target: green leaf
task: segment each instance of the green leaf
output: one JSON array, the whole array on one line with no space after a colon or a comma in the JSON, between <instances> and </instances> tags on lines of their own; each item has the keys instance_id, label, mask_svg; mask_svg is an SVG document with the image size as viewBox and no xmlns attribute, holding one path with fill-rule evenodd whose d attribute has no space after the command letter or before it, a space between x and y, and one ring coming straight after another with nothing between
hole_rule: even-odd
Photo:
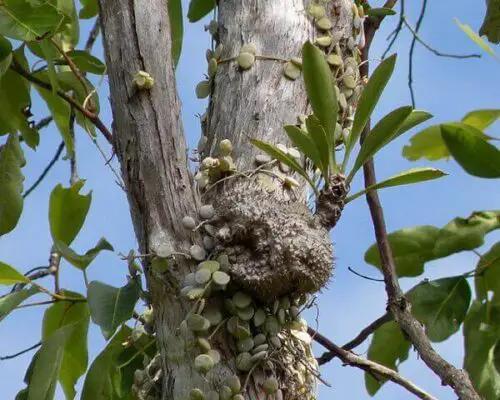
<instances>
[{"instance_id":1,"label":"green leaf","mask_svg":"<svg viewBox=\"0 0 500 400\"><path fill-rule=\"evenodd\" d=\"M464 367L471 379L475 388L484 399L496 399L500 398L500 375L495 367L494 361L494 348L497 346L500 339L500 307L496 304L490 307L489 305L474 301L471 306L464 323L463 334L464 332L464 347L465 351L464 362Z\"/></svg>"},{"instance_id":2,"label":"green leaf","mask_svg":"<svg viewBox=\"0 0 500 400\"><path fill-rule=\"evenodd\" d=\"M412 184L436 179L448 175L441 170L427 167L422 168L416 168L405 171L391 177L383 181L369 187L353 195L346 198L345 203L346 204L367 193L368 191L381 189L391 187Z\"/></svg>"},{"instance_id":3,"label":"green leaf","mask_svg":"<svg viewBox=\"0 0 500 400\"><path fill-rule=\"evenodd\" d=\"M79 18L82 19L89 19L94 17L98 15L99 8L97 0L80 0L80 5L81 3L82 7L79 12Z\"/></svg>"},{"instance_id":4,"label":"green leaf","mask_svg":"<svg viewBox=\"0 0 500 400\"><path fill-rule=\"evenodd\" d=\"M482 25L479 31L479 35L483 36L483 35L487 36L489 41L496 44L500 43L500 4L499 0L487 0L487 9L485 17Z\"/></svg>"},{"instance_id":5,"label":"green leaf","mask_svg":"<svg viewBox=\"0 0 500 400\"><path fill-rule=\"evenodd\" d=\"M63 242L59 240L54 241L54 245L56 250L61 253L62 257L71 264L79 269L84 270L88 267L101 251L104 250L114 251L114 249L110 243L105 239L101 238L96 245L96 246L86 252L85 254L81 255L78 254Z\"/></svg>"},{"instance_id":6,"label":"green leaf","mask_svg":"<svg viewBox=\"0 0 500 400\"><path fill-rule=\"evenodd\" d=\"M79 69L81 71L85 73L91 73L101 75L105 74L106 68L105 64L100 60L87 52L82 50L73 50L66 53L67 57L68 55L74 63Z\"/></svg>"},{"instance_id":7,"label":"green leaf","mask_svg":"<svg viewBox=\"0 0 500 400\"><path fill-rule=\"evenodd\" d=\"M75 325L68 325L57 330L42 342L42 346L37 355L29 385L28 394L28 400L50 400L54 398L55 391L57 380L61 370L66 342L70 339L75 328Z\"/></svg>"},{"instance_id":8,"label":"green leaf","mask_svg":"<svg viewBox=\"0 0 500 400\"><path fill-rule=\"evenodd\" d=\"M323 168L320 155L318 150L314 142L309 134L296 126L292 125L286 125L284 129L294 145L307 157L312 161L315 166L321 170L324 177L328 177L328 170Z\"/></svg>"},{"instance_id":9,"label":"green leaf","mask_svg":"<svg viewBox=\"0 0 500 400\"><path fill-rule=\"evenodd\" d=\"M458 276L423 282L411 289L407 294L412 306L412 313L418 320L424 324L427 335L432 342L442 342L452 335L457 332L465 317L471 301L471 292L470 287L465 277Z\"/></svg>"},{"instance_id":10,"label":"green leaf","mask_svg":"<svg viewBox=\"0 0 500 400\"><path fill-rule=\"evenodd\" d=\"M89 209L92 197L91 192L87 195L82 195L78 193L84 184L84 181L80 180L68 188L63 188L61 184L57 185L51 193L49 204L49 218L51 234L54 241L60 240L69 246L79 232L83 225Z\"/></svg>"},{"instance_id":11,"label":"green leaf","mask_svg":"<svg viewBox=\"0 0 500 400\"><path fill-rule=\"evenodd\" d=\"M56 33L57 29L62 25L66 18L55 5L48 2L43 2L38 5L34 5L27 1L11 0L3 0L0 10L0 34L10 38L22 41L30 41L43 36L49 32Z\"/></svg>"},{"instance_id":12,"label":"green leaf","mask_svg":"<svg viewBox=\"0 0 500 400\"><path fill-rule=\"evenodd\" d=\"M404 122L398 131L397 136L399 136L404 133L416 126L424 122L433 117L433 115L425 111L419 110L413 110Z\"/></svg>"},{"instance_id":13,"label":"green leaf","mask_svg":"<svg viewBox=\"0 0 500 400\"><path fill-rule=\"evenodd\" d=\"M188 18L190 22L196 22L200 20L204 17L214 9L216 5L215 0L191 0L189 5L188 14Z\"/></svg>"},{"instance_id":14,"label":"green leaf","mask_svg":"<svg viewBox=\"0 0 500 400\"><path fill-rule=\"evenodd\" d=\"M477 299L483 301L488 300L488 293L489 291L493 292L493 297L491 301L496 304L500 303L500 242L498 242L492 246L490 250L481 257L476 267L474 275L476 294Z\"/></svg>"},{"instance_id":15,"label":"green leaf","mask_svg":"<svg viewBox=\"0 0 500 400\"><path fill-rule=\"evenodd\" d=\"M11 63L12 59L12 46L9 40L5 39L4 37L0 36L0 80L2 77L8 69Z\"/></svg>"},{"instance_id":16,"label":"green leaf","mask_svg":"<svg viewBox=\"0 0 500 400\"><path fill-rule=\"evenodd\" d=\"M371 16L382 17L395 15L397 13L393 10L394 9L381 7L382 8L371 8L367 10L366 15Z\"/></svg>"},{"instance_id":17,"label":"green leaf","mask_svg":"<svg viewBox=\"0 0 500 400\"><path fill-rule=\"evenodd\" d=\"M415 277L423 273L425 263L437 259L442 258L461 251L472 250L484 244L484 236L493 230L500 228L500 211L482 211L474 213L467 218L456 218L441 229L428 225L418 226L404 229L393 232L388 235L389 241L395 260L398 277ZM365 261L370 264L380 269L381 265L379 253L375 243L365 252Z\"/></svg>"},{"instance_id":18,"label":"green leaf","mask_svg":"<svg viewBox=\"0 0 500 400\"><path fill-rule=\"evenodd\" d=\"M14 268L7 264L0 262L0 285L10 285L20 283L28 283L30 282L28 278L19 272Z\"/></svg>"},{"instance_id":19,"label":"green leaf","mask_svg":"<svg viewBox=\"0 0 500 400\"><path fill-rule=\"evenodd\" d=\"M59 87L57 76L57 72L55 66L54 61L61 56L59 54L53 45L48 38L46 38L38 41L39 46L44 56L43 58L47 61L47 73L50 83L52 87L52 91L55 95Z\"/></svg>"},{"instance_id":20,"label":"green leaf","mask_svg":"<svg viewBox=\"0 0 500 400\"><path fill-rule=\"evenodd\" d=\"M455 19L457 24L464 33L483 50L498 61L500 61L500 60L496 55L492 48L479 36L471 29L469 25L465 24L461 24L459 20Z\"/></svg>"},{"instance_id":21,"label":"green leaf","mask_svg":"<svg viewBox=\"0 0 500 400\"><path fill-rule=\"evenodd\" d=\"M366 356L371 360L386 366L398 372L398 365L407 359L411 343L405 337L402 331L394 321L389 321L376 330ZM376 380L369 374L365 372L365 385L369 394L373 396L388 379L380 377L380 380Z\"/></svg>"},{"instance_id":22,"label":"green leaf","mask_svg":"<svg viewBox=\"0 0 500 400\"><path fill-rule=\"evenodd\" d=\"M325 58L324 53L310 42L308 41L302 46L302 53L303 59L302 66L307 94L315 117L318 119L326 134L326 141L327 147L319 149L320 153L328 151L330 168L335 168L334 161L334 135L337 121L338 107L331 70ZM310 133L317 145L318 143L311 132ZM322 156L322 159L326 158Z\"/></svg>"},{"instance_id":23,"label":"green leaf","mask_svg":"<svg viewBox=\"0 0 500 400\"><path fill-rule=\"evenodd\" d=\"M183 23L182 4L181 0L169 0L167 4L169 15L171 31L171 41L172 57L175 67L177 67L180 57L182 48L183 36Z\"/></svg>"},{"instance_id":24,"label":"green leaf","mask_svg":"<svg viewBox=\"0 0 500 400\"><path fill-rule=\"evenodd\" d=\"M500 118L500 109L478 109L480 110L475 110L468 113L461 119L463 123L473 127L480 131L482 131L486 129Z\"/></svg>"},{"instance_id":25,"label":"green leaf","mask_svg":"<svg viewBox=\"0 0 500 400\"><path fill-rule=\"evenodd\" d=\"M306 125L308 133L314 143L317 150L319 154L321 162L320 167L321 170L327 172L324 174L325 182L327 182L329 176L328 171L334 167L330 155L333 151L333 146L330 150L330 145L327 134L317 118L313 114L306 119Z\"/></svg>"},{"instance_id":26,"label":"green leaf","mask_svg":"<svg viewBox=\"0 0 500 400\"><path fill-rule=\"evenodd\" d=\"M465 129L448 125L442 125L441 130L442 137L450 153L466 172L474 176L485 178L500 178L500 150L490 144L478 134L474 133L472 129Z\"/></svg>"},{"instance_id":27,"label":"green leaf","mask_svg":"<svg viewBox=\"0 0 500 400\"><path fill-rule=\"evenodd\" d=\"M131 281L123 287L117 288L110 286L98 281L94 281L89 284L88 291L88 301L90 308L93 322L100 326L104 337L108 339L112 336L118 327L132 317L132 314L139 295L139 288L135 282Z\"/></svg>"},{"instance_id":28,"label":"green leaf","mask_svg":"<svg viewBox=\"0 0 500 400\"><path fill-rule=\"evenodd\" d=\"M90 317L89 308L86 302L75 302L59 301L48 308L45 312L43 321L42 336L43 341L48 340L52 334L62 327L69 326L73 328L64 346L61 367L58 377L66 397L66 399L73 399L76 393L74 387L78 379L85 373L88 363L87 336ZM84 299L85 298L77 293L64 291L63 295Z\"/></svg>"},{"instance_id":29,"label":"green leaf","mask_svg":"<svg viewBox=\"0 0 500 400\"><path fill-rule=\"evenodd\" d=\"M28 289L23 289L19 290L0 298L0 322L6 317L18 306L28 298L33 295L39 293L39 288L33 286Z\"/></svg>"},{"instance_id":30,"label":"green leaf","mask_svg":"<svg viewBox=\"0 0 500 400\"><path fill-rule=\"evenodd\" d=\"M108 400L113 398L112 378L116 374L117 368L114 362L124 349L123 343L129 338L132 330L128 327L124 325L116 334L101 353L96 358L91 365L86 376L82 392L81 400Z\"/></svg>"},{"instance_id":31,"label":"green leaf","mask_svg":"<svg viewBox=\"0 0 500 400\"><path fill-rule=\"evenodd\" d=\"M347 182L351 181L358 170L383 147L404 132L401 128L412 112L412 106L404 106L406 107L401 107L391 112L384 117L373 127L361 146L360 150L353 167L347 178Z\"/></svg>"},{"instance_id":32,"label":"green leaf","mask_svg":"<svg viewBox=\"0 0 500 400\"><path fill-rule=\"evenodd\" d=\"M360 136L379 100L383 91L387 84L393 72L396 60L396 55L392 55L380 63L378 67L374 71L365 87L359 100L355 115L351 132L346 141L345 156L343 165L343 169L345 170L350 154Z\"/></svg>"},{"instance_id":33,"label":"green leaf","mask_svg":"<svg viewBox=\"0 0 500 400\"><path fill-rule=\"evenodd\" d=\"M23 208L23 201L22 194L24 177L21 170L25 163L24 155L19 143L19 140L16 134L11 134L5 144L0 148L0 236L5 234L13 230L17 224L21 215Z\"/></svg>"},{"instance_id":34,"label":"green leaf","mask_svg":"<svg viewBox=\"0 0 500 400\"><path fill-rule=\"evenodd\" d=\"M257 139L251 139L251 143L258 148L262 150L274 158L283 163L287 165L293 170L303 177L309 184L312 188L316 188L315 187L314 183L300 164L292 157L284 153L276 147L268 143L261 141Z\"/></svg>"}]
</instances>

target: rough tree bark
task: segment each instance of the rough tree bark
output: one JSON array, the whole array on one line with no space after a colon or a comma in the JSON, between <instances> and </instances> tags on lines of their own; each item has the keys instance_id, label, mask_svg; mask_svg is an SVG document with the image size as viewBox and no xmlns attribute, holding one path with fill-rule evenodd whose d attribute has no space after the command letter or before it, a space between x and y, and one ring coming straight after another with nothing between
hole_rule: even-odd
<instances>
[{"instance_id":1,"label":"rough tree bark","mask_svg":"<svg viewBox=\"0 0 500 400\"><path fill-rule=\"evenodd\" d=\"M171 53L170 25L165 0L138 1L100 0L100 11L110 86L114 125L115 150L120 161L140 252L147 254L163 254L173 251L186 253L191 245L200 240L199 235L183 229L180 222L184 215L196 215L201 200L189 172L185 141L180 120L180 108ZM233 61L221 63L217 72L207 117L208 144L203 155L217 153L217 143L223 139L230 139L234 147L233 156L240 171L254 168L253 159L260 152L250 144L248 137L279 143L289 144L282 128L286 124L294 124L298 115L309 111L302 79L290 81L283 78L283 64L279 61L258 59L252 69L242 72ZM307 3L302 0L219 0L219 40L224 46L222 60L236 55L243 44L254 43L258 55L288 59L299 56L302 44L316 34L305 10ZM195 265L180 256L170 260L168 271L160 277L149 270L148 279L163 370L162 399L186 399L193 387L205 387L206 383L194 369L191 356L185 353L185 345L178 335L178 328L188 309L179 294L184 275ZM264 196L252 189L255 185L242 179L220 185L203 198L203 202L212 202L221 213L231 207L239 208L238 201L259 209L263 203L279 205L293 200L293 206L283 212L302 216L306 207L296 206L306 199L305 185L293 192L284 189L275 182L276 190ZM217 345L223 356L217 370L210 375L209 387L234 371L234 363L226 337L222 334ZM332 31L351 35L351 0L336 0L334 4L340 14ZM148 72L156 81L150 91L137 91L131 82L139 69ZM246 280L248 273L244 271L235 281L250 291L255 283ZM245 244L235 242L233 237L228 241L240 250ZM255 381L249 391L255 395L260 389ZM319 239L329 238L323 227ZM263 289L261 299L273 297ZM297 245L311 246L315 244L305 240ZM246 256L257 248L245 248ZM227 221L220 221L217 228L222 229ZM236 265L239 261L237 252L233 254ZM252 232L256 241L260 233ZM281 280L293 279L282 275Z\"/></svg>"}]
</instances>

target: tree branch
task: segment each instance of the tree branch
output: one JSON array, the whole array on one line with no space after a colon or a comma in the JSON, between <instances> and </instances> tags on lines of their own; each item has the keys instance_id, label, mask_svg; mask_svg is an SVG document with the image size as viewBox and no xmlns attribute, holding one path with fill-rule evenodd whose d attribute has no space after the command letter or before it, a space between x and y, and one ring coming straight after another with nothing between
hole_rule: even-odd
<instances>
[{"instance_id":1,"label":"tree branch","mask_svg":"<svg viewBox=\"0 0 500 400\"><path fill-rule=\"evenodd\" d=\"M90 53L91 50L100 32L100 19L101 18L97 17L92 28L89 33L87 40L84 47L84 50Z\"/></svg>"},{"instance_id":2,"label":"tree branch","mask_svg":"<svg viewBox=\"0 0 500 400\"><path fill-rule=\"evenodd\" d=\"M407 379L403 377L393 370L375 362L359 356L338 346L322 335L311 328L308 329L309 334L319 343L340 359L346 365L357 367L369 373L384 377L406 389L421 399L432 400L437 400L437 399L423 390Z\"/></svg>"},{"instance_id":3,"label":"tree branch","mask_svg":"<svg viewBox=\"0 0 500 400\"><path fill-rule=\"evenodd\" d=\"M41 346L42 344L42 342L41 341L28 348L14 354L0 357L0 361L2 361L12 359L24 354Z\"/></svg>"},{"instance_id":4,"label":"tree branch","mask_svg":"<svg viewBox=\"0 0 500 400\"><path fill-rule=\"evenodd\" d=\"M468 375L465 371L456 368L443 359L433 348L420 322L413 317L410 305L400 287L396 271L396 267L389 242L382 207L376 190L371 190L366 193L367 201L370 211L380 256L386 291L388 299L388 311L392 313L397 324L406 334L427 366L437 375L441 378L442 384L451 386L459 398L465 400L471 399L482 400L476 392ZM366 188L374 185L376 181L374 162L371 158L363 167ZM370 46L367 39L367 45L363 50L363 62L360 68L361 76L368 76L369 67L368 56ZM362 143L370 131L369 122L362 132L360 139ZM374 30L367 34L368 38L373 38Z\"/></svg>"}]
</instances>

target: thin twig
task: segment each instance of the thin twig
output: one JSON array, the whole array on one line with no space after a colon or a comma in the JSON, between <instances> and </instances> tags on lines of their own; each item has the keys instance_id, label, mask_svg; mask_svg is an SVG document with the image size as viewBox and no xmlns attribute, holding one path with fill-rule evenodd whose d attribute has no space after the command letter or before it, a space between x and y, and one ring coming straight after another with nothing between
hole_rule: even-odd
<instances>
[{"instance_id":1,"label":"thin twig","mask_svg":"<svg viewBox=\"0 0 500 400\"><path fill-rule=\"evenodd\" d=\"M17 353L11 355L3 356L0 357L0 361L9 360L17 357L35 349L41 346L42 344L42 342L40 341L34 345Z\"/></svg>"},{"instance_id":2,"label":"thin twig","mask_svg":"<svg viewBox=\"0 0 500 400\"><path fill-rule=\"evenodd\" d=\"M86 109L65 93L64 91L56 90L56 94L80 112L91 122L96 126L110 144L113 145L113 137L111 133L96 113ZM47 90L51 91L53 90L51 84L44 81L34 76L27 71L13 58L10 69L22 76L27 80Z\"/></svg>"},{"instance_id":3,"label":"thin twig","mask_svg":"<svg viewBox=\"0 0 500 400\"><path fill-rule=\"evenodd\" d=\"M53 118L52 116L49 116L42 118L39 122L35 123L34 128L35 130L39 130L44 128L48 126L53 120Z\"/></svg>"},{"instance_id":4,"label":"thin twig","mask_svg":"<svg viewBox=\"0 0 500 400\"><path fill-rule=\"evenodd\" d=\"M14 308L17 309L26 308L38 306L53 304L59 301L60 300L49 300L45 301L41 301L24 304L22 304Z\"/></svg>"},{"instance_id":5,"label":"thin twig","mask_svg":"<svg viewBox=\"0 0 500 400\"><path fill-rule=\"evenodd\" d=\"M23 198L26 198L29 194L35 190L37 186L41 183L58 160L65 146L64 141L62 141L59 145L56 151L56 152L48 164L44 169L36 181L27 189L23 195Z\"/></svg>"},{"instance_id":6,"label":"thin twig","mask_svg":"<svg viewBox=\"0 0 500 400\"><path fill-rule=\"evenodd\" d=\"M336 345L327 338L310 328L308 328L308 332L312 337L314 335L316 341L331 352L335 354L346 365L357 367L369 373L386 378L399 385L415 395L420 399L431 400L438 400L420 388L409 380L400 375L395 371L385 366L357 355Z\"/></svg>"},{"instance_id":7,"label":"thin twig","mask_svg":"<svg viewBox=\"0 0 500 400\"><path fill-rule=\"evenodd\" d=\"M393 319L391 313L386 313L374 321L366 327L353 339L342 346L342 349L349 351L355 348L360 345L377 329L386 323ZM337 355L330 351L329 351L322 354L317 360L320 366L327 363L333 359Z\"/></svg>"},{"instance_id":8,"label":"thin twig","mask_svg":"<svg viewBox=\"0 0 500 400\"><path fill-rule=\"evenodd\" d=\"M91 50L100 32L100 20L98 16L95 21L94 25L90 31L86 42L84 48L85 51L90 53Z\"/></svg>"},{"instance_id":9,"label":"thin twig","mask_svg":"<svg viewBox=\"0 0 500 400\"><path fill-rule=\"evenodd\" d=\"M72 186L79 179L77 170L77 166L76 151L73 151L72 155L70 158L70 185ZM76 146L75 129L76 112L73 107L70 108L69 129L69 134Z\"/></svg>"},{"instance_id":10,"label":"thin twig","mask_svg":"<svg viewBox=\"0 0 500 400\"><path fill-rule=\"evenodd\" d=\"M348 266L348 270L354 274L364 279L377 282L384 282L384 279L374 278L364 275L354 270L353 268L349 267Z\"/></svg>"},{"instance_id":11,"label":"thin twig","mask_svg":"<svg viewBox=\"0 0 500 400\"><path fill-rule=\"evenodd\" d=\"M381 261L382 270L385 281L385 287L388 299L387 309L393 316L396 322L406 335L417 351L420 357L433 372L441 378L442 385L450 385L461 400L482 400L476 392L468 375L465 371L456 368L440 356L433 348L421 323L415 319L411 313L410 305L399 285L395 263L389 241L382 207L379 199L377 190L371 190L366 193L366 197L372 220ZM372 158L363 165L365 183L365 188L373 186L376 182L374 162ZM370 132L369 121L363 131L360 138L361 144ZM361 76L368 76L369 63L365 63L360 70ZM368 60L369 44L363 50L363 60ZM367 33L368 37L373 38L374 31Z\"/></svg>"},{"instance_id":12,"label":"thin twig","mask_svg":"<svg viewBox=\"0 0 500 400\"><path fill-rule=\"evenodd\" d=\"M394 31L389 35L388 39L392 37L388 46L384 52L381 59L385 59L386 56L392 48L392 47L396 41L402 29L404 21L405 15L405 0L401 0L400 3L400 14L398 23Z\"/></svg>"}]
</instances>

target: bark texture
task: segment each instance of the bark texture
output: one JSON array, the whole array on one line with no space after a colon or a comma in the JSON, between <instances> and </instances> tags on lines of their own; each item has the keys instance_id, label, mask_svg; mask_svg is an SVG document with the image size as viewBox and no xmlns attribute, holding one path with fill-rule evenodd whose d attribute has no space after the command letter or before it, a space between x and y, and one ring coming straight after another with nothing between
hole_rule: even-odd
<instances>
[{"instance_id":1,"label":"bark texture","mask_svg":"<svg viewBox=\"0 0 500 400\"><path fill-rule=\"evenodd\" d=\"M200 200L190 178L171 53L170 29L166 3L162 0L139 1L99 0L114 122L115 150L120 160L140 252L166 255L174 251L186 251L201 237L182 228L180 221L184 215L196 216ZM234 147L233 155L239 170L254 169L253 159L260 152L249 143L248 136L275 143L287 143L282 125L295 123L297 116L307 112L307 101L302 79L292 82L283 77L283 62L259 59L250 71L241 71L233 61L219 64L207 118L208 143L204 155L215 153L220 139L230 139ZM192 353L178 329L187 311L186 303L179 300L180 283L194 265L181 258L170 259L168 271L160 276L149 269L148 283L154 309L156 331L163 366L162 399L186 399L193 387L214 388L234 370L234 361L226 335L217 338L222 361L206 383L194 370ZM257 55L286 59L299 56L302 44L316 35L302 0L220 0L218 41L224 45L223 60L237 55L242 45L252 43L257 47ZM306 192L305 187L292 191L272 182L275 188L268 196L268 203L303 202ZM351 0L338 0L333 2L340 12L334 21L333 31L343 31L346 37L351 34ZM246 190L253 181L238 180L220 185L203 198L203 202L213 202L216 207L219 199L232 190ZM148 72L156 82L151 90L139 91L133 86L133 77L140 70ZM295 351L300 357L311 356L309 347L293 346L293 340L288 348L281 350L280 359ZM253 399L263 395L258 380L253 380L245 398ZM285 392L285 398L305 398L302 394ZM245 200L250 204L260 199L250 196ZM278 374L283 384L291 377Z\"/></svg>"}]
</instances>

